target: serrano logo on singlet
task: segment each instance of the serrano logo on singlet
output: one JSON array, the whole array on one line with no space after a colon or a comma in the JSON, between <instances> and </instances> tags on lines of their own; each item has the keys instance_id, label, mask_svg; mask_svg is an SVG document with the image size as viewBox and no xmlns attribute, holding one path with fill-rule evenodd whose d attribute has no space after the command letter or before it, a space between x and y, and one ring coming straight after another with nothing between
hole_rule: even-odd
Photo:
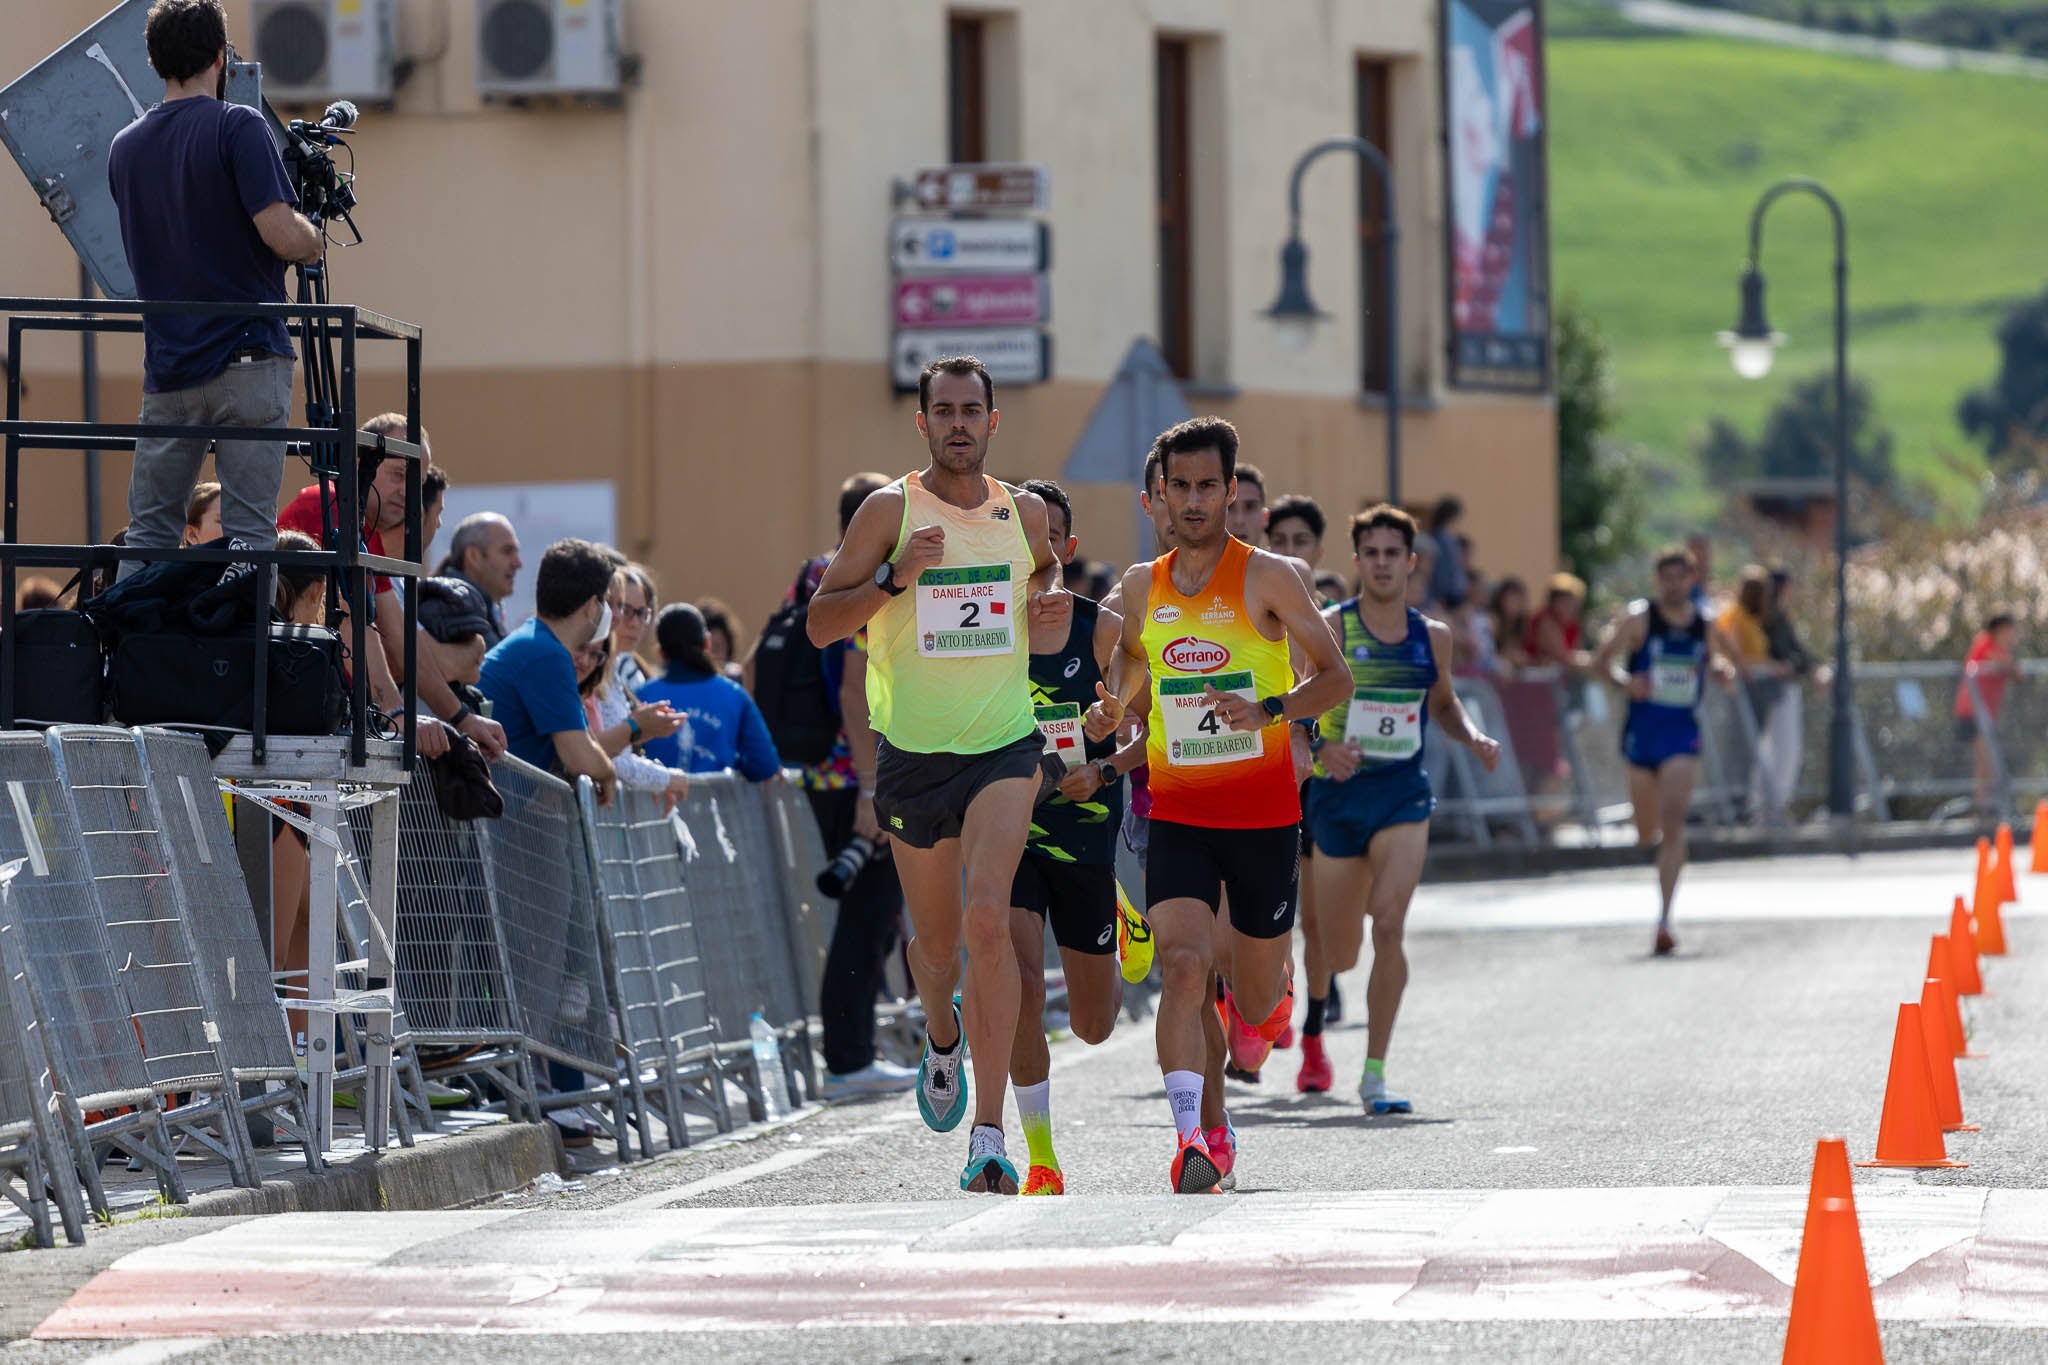
<instances>
[{"instance_id":1,"label":"serrano logo on singlet","mask_svg":"<svg viewBox=\"0 0 2048 1365\"><path fill-rule=\"evenodd\" d=\"M1227 647L1215 642L1188 636L1171 641L1161 651L1162 662L1169 668L1182 673L1212 673L1228 665L1232 655Z\"/></svg>"},{"instance_id":2,"label":"serrano logo on singlet","mask_svg":"<svg viewBox=\"0 0 2048 1365\"><path fill-rule=\"evenodd\" d=\"M1180 619L1183 609L1174 605L1168 604L1157 607L1152 614L1152 619L1158 624L1170 624Z\"/></svg>"}]
</instances>

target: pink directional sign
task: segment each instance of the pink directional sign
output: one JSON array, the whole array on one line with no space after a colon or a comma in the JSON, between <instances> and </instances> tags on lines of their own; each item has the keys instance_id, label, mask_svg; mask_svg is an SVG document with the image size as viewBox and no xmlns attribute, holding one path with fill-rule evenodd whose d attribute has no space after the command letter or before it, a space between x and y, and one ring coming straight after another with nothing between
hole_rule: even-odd
<instances>
[{"instance_id":1,"label":"pink directional sign","mask_svg":"<svg viewBox=\"0 0 2048 1365\"><path fill-rule=\"evenodd\" d=\"M1004 275L898 279L895 286L895 324L902 328L1030 325L1046 320L1049 310L1045 276L1041 274Z\"/></svg>"}]
</instances>

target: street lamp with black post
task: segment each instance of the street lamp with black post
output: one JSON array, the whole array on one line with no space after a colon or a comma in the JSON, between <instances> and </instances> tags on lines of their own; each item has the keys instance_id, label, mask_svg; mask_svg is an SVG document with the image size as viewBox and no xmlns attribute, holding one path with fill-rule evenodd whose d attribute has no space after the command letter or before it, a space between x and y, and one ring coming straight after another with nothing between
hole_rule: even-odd
<instances>
[{"instance_id":1,"label":"street lamp with black post","mask_svg":"<svg viewBox=\"0 0 2048 1365\"><path fill-rule=\"evenodd\" d=\"M1740 280L1741 310L1736 329L1719 334L1719 341L1729 348L1736 373L1747 379L1760 379L1770 372L1776 347L1786 339L1771 329L1764 313L1764 278L1760 270L1761 233L1765 212L1782 195L1801 191L1822 200L1832 216L1834 229L1835 489L1835 651L1829 735L1828 804L1832 817L1846 824L1854 810L1853 723L1846 580L1849 511L1848 494L1849 442L1846 291L1847 285L1846 220L1840 203L1826 188L1811 179L1795 177L1778 182L1763 193L1751 216L1748 258Z\"/></svg>"},{"instance_id":2,"label":"street lamp with black post","mask_svg":"<svg viewBox=\"0 0 2048 1365\"><path fill-rule=\"evenodd\" d=\"M1329 317L1314 305L1307 286L1308 251L1300 235L1301 185L1308 166L1325 153L1351 150L1377 177L1381 187L1384 296L1387 302L1381 326L1387 377L1386 408L1387 502L1398 506L1401 498L1399 319L1396 249L1397 234L1394 187L1390 166L1381 150L1358 137L1335 137L1315 143L1302 154L1291 171L1288 194L1289 235L1281 250L1281 276L1279 294L1264 315L1279 328L1282 343L1294 348L1307 345L1315 325Z\"/></svg>"}]
</instances>

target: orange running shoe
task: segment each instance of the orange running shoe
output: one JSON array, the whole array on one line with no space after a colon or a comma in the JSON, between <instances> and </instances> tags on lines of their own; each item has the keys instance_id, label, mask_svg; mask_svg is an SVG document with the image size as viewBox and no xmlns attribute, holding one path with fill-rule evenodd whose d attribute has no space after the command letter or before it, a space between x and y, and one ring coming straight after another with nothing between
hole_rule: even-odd
<instances>
[{"instance_id":1,"label":"orange running shoe","mask_svg":"<svg viewBox=\"0 0 2048 1365\"><path fill-rule=\"evenodd\" d=\"M1219 1189L1227 1191L1236 1189L1236 1179L1234 1168L1237 1142L1234 1129L1226 1112L1224 1124L1205 1130L1205 1137L1212 1159L1221 1173Z\"/></svg>"},{"instance_id":2,"label":"orange running shoe","mask_svg":"<svg viewBox=\"0 0 2048 1365\"><path fill-rule=\"evenodd\" d=\"M1207 1144L1204 1134L1199 1130L1181 1139L1170 1169L1171 1188L1178 1194L1221 1193L1218 1189L1222 1174Z\"/></svg>"},{"instance_id":3,"label":"orange running shoe","mask_svg":"<svg viewBox=\"0 0 2048 1365\"><path fill-rule=\"evenodd\" d=\"M1019 1194L1026 1196L1058 1196L1064 1194L1062 1173L1056 1168L1032 1164L1028 1170L1026 1180Z\"/></svg>"},{"instance_id":4,"label":"orange running shoe","mask_svg":"<svg viewBox=\"0 0 2048 1365\"><path fill-rule=\"evenodd\" d=\"M1262 1036L1259 1030L1247 1023L1238 1011L1233 997L1226 997L1224 1004L1224 1022L1229 1064L1238 1071L1255 1077L1272 1051L1272 1041Z\"/></svg>"}]
</instances>

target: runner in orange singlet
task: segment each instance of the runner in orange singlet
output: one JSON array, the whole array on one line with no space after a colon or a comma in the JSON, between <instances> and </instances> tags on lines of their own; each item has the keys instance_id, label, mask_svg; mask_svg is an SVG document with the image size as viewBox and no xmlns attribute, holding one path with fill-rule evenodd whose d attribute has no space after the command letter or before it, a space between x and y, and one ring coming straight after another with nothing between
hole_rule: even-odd
<instances>
[{"instance_id":1,"label":"runner in orange singlet","mask_svg":"<svg viewBox=\"0 0 2048 1365\"><path fill-rule=\"evenodd\" d=\"M1177 1193L1216 1190L1223 1172L1202 1125L1205 1011L1212 1011L1211 971L1228 977L1241 1011L1278 1032L1286 1026L1292 934L1297 896L1299 796L1286 721L1314 716L1342 701L1350 682L1338 649L1292 562L1228 536L1222 515L1234 492L1238 434L1229 422L1211 417L1182 422L1154 441L1176 549L1127 570L1121 586L1126 609L1119 649L1087 722L1090 735L1110 734L1149 682L1152 708L1147 749L1153 802L1146 895L1164 984L1157 1014L1157 1050L1180 1141L1169 1174ZM1218 936L1214 919L1227 889L1230 926ZM1290 660L1290 638L1304 659L1298 687Z\"/></svg>"}]
</instances>

